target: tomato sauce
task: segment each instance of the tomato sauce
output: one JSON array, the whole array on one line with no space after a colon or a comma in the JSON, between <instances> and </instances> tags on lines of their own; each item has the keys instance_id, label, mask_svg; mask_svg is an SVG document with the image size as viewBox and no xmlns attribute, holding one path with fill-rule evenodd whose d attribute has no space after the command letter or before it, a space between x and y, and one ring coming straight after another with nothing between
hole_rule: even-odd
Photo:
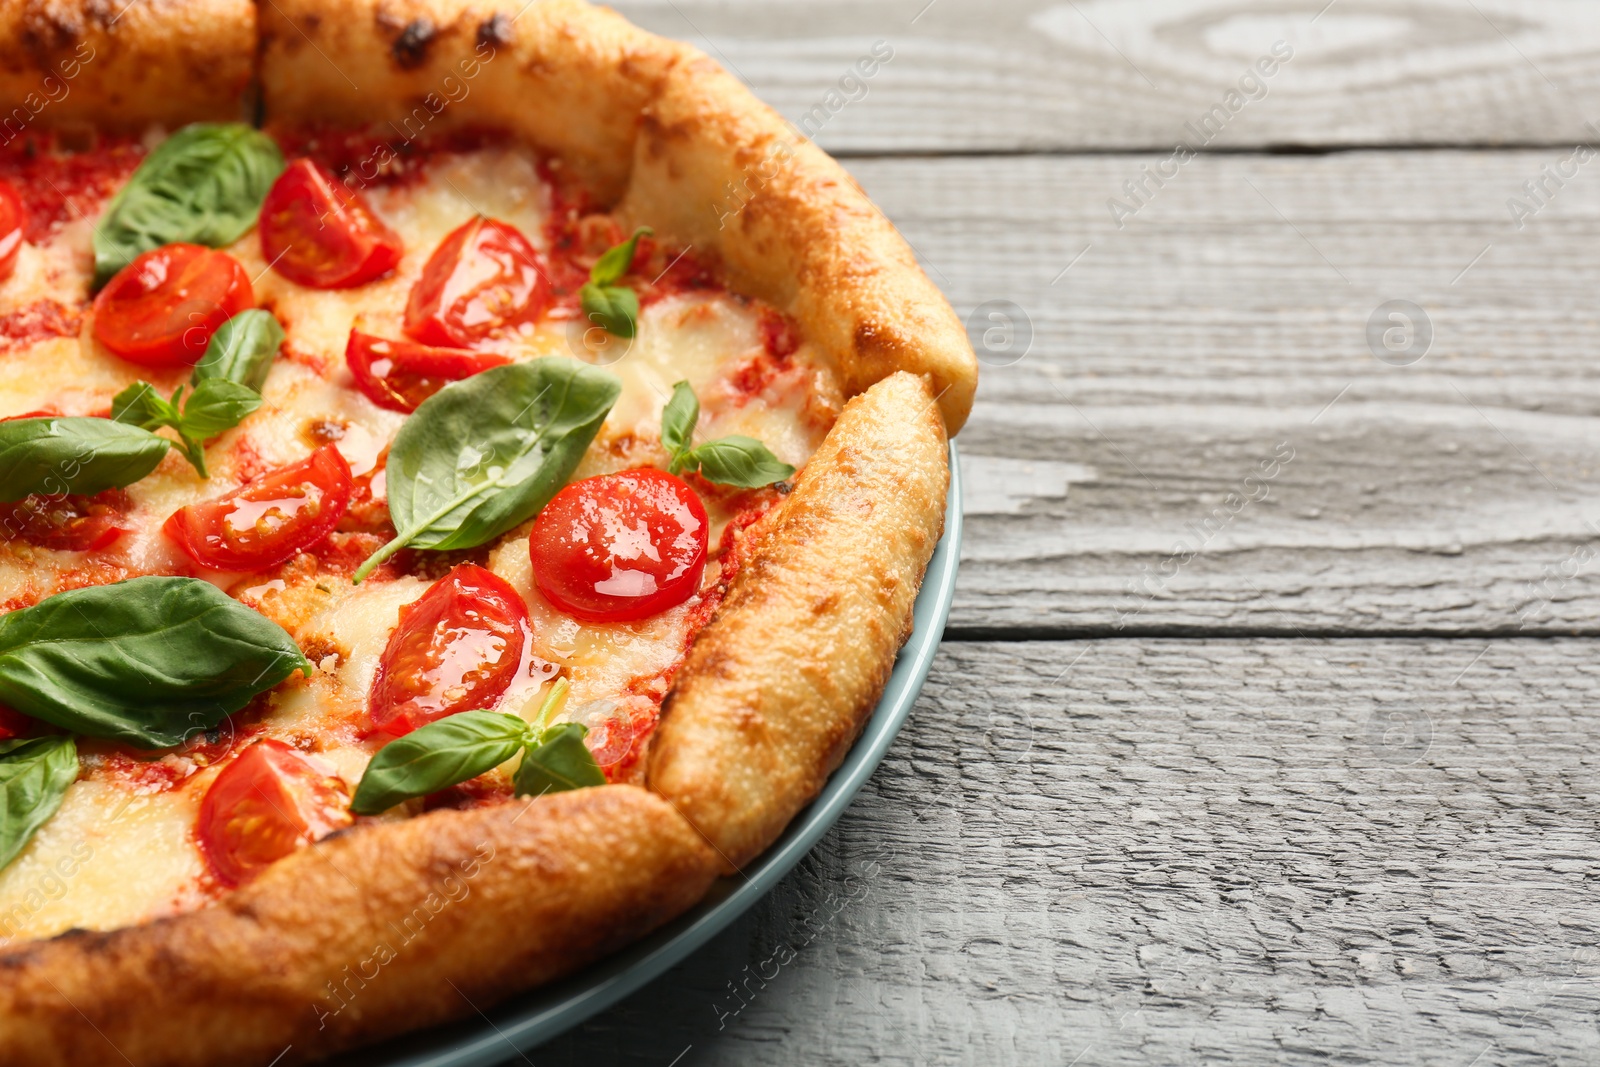
<instances>
[{"instance_id":1,"label":"tomato sauce","mask_svg":"<svg viewBox=\"0 0 1600 1067\"><path fill-rule=\"evenodd\" d=\"M146 153L137 138L102 133L94 135L92 143L84 150L66 151L55 134L44 132L28 133L0 149L0 176L16 187L28 212L27 241L38 244L64 222L81 217L93 217L103 202L111 197L134 171Z\"/></svg>"},{"instance_id":2,"label":"tomato sauce","mask_svg":"<svg viewBox=\"0 0 1600 1067\"><path fill-rule=\"evenodd\" d=\"M80 333L84 309L67 306L52 300L44 299L15 310L0 317L0 353L27 346L43 340L62 337L75 337Z\"/></svg>"}]
</instances>

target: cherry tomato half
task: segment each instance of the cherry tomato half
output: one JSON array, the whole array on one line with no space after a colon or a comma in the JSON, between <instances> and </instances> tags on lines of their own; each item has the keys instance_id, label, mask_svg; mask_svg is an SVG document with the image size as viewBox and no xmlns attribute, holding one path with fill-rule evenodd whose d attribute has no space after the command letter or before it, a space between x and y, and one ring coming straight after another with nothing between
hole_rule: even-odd
<instances>
[{"instance_id":1,"label":"cherry tomato half","mask_svg":"<svg viewBox=\"0 0 1600 1067\"><path fill-rule=\"evenodd\" d=\"M262 254L280 275L303 286L322 289L350 288L369 282L392 270L400 261L403 250L402 238L373 214L365 198L338 181L315 161L301 158L288 165L264 198L259 224Z\"/></svg>"},{"instance_id":2,"label":"cherry tomato half","mask_svg":"<svg viewBox=\"0 0 1600 1067\"><path fill-rule=\"evenodd\" d=\"M385 339L352 330L347 345L347 362L361 392L381 407L408 413L446 385L511 361L505 356L429 346L407 341Z\"/></svg>"},{"instance_id":3,"label":"cherry tomato half","mask_svg":"<svg viewBox=\"0 0 1600 1067\"><path fill-rule=\"evenodd\" d=\"M71 551L95 551L108 547L131 528L125 520L133 502L125 490L113 488L92 496L74 495L37 495L12 504L0 504L0 540L16 540L41 548Z\"/></svg>"},{"instance_id":4,"label":"cherry tomato half","mask_svg":"<svg viewBox=\"0 0 1600 1067\"><path fill-rule=\"evenodd\" d=\"M335 447L326 444L305 460L267 473L220 498L183 507L168 518L163 529L193 561L206 568L227 571L256 570L281 563L321 540L333 530L349 505L354 482L348 464Z\"/></svg>"},{"instance_id":5,"label":"cherry tomato half","mask_svg":"<svg viewBox=\"0 0 1600 1067\"><path fill-rule=\"evenodd\" d=\"M7 280L13 274L18 253L24 241L24 234L28 218L26 209L17 191L10 183L0 180L0 282Z\"/></svg>"},{"instance_id":6,"label":"cherry tomato half","mask_svg":"<svg viewBox=\"0 0 1600 1067\"><path fill-rule=\"evenodd\" d=\"M349 795L343 780L323 771L304 755L280 741L266 739L257 741L228 763L208 788L201 804L196 836L218 880L229 886L239 885L291 852L353 822L349 809Z\"/></svg>"},{"instance_id":7,"label":"cherry tomato half","mask_svg":"<svg viewBox=\"0 0 1600 1067\"><path fill-rule=\"evenodd\" d=\"M399 736L443 717L463 711L494 708L517 673L529 632L527 608L515 589L491 571L472 564L458 565L400 613L400 621L384 649L369 697L369 716L375 728Z\"/></svg>"},{"instance_id":8,"label":"cherry tomato half","mask_svg":"<svg viewBox=\"0 0 1600 1067\"><path fill-rule=\"evenodd\" d=\"M421 343L446 347L469 348L497 338L537 319L550 303L551 294L542 258L522 234L508 223L478 217L451 232L433 253L409 296L404 328L407 335Z\"/></svg>"},{"instance_id":9,"label":"cherry tomato half","mask_svg":"<svg viewBox=\"0 0 1600 1067\"><path fill-rule=\"evenodd\" d=\"M203 355L212 334L230 317L254 304L252 285L242 265L225 253L195 244L170 244L141 254L115 275L93 301L93 335L111 352L133 363L155 367L192 365Z\"/></svg>"},{"instance_id":10,"label":"cherry tomato half","mask_svg":"<svg viewBox=\"0 0 1600 1067\"><path fill-rule=\"evenodd\" d=\"M707 514L694 491L682 479L658 470L647 468L579 480L560 491L536 518L529 543L535 585L556 608L583 621L619 622L642 619L683 602L698 590L706 559L709 533Z\"/></svg>"}]
</instances>

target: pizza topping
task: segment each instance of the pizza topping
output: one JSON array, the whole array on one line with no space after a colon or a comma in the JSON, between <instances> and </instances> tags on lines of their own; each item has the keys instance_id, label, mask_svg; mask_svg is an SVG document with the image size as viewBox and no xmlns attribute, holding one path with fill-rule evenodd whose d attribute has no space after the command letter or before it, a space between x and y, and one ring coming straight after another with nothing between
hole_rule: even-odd
<instances>
[{"instance_id":1,"label":"pizza topping","mask_svg":"<svg viewBox=\"0 0 1600 1067\"><path fill-rule=\"evenodd\" d=\"M527 607L514 589L494 573L470 563L453 568L416 601L402 609L399 624L386 643L369 696L368 711L374 729L401 736L427 723L467 710L493 708L515 678L529 634Z\"/></svg>"},{"instance_id":2,"label":"pizza topping","mask_svg":"<svg viewBox=\"0 0 1600 1067\"><path fill-rule=\"evenodd\" d=\"M635 337L639 307L638 297L634 289L615 284L631 270L640 238L653 232L650 228L640 226L628 240L609 249L599 257L591 269L589 281L580 288L580 304L585 317L609 333L626 339Z\"/></svg>"},{"instance_id":3,"label":"pizza topping","mask_svg":"<svg viewBox=\"0 0 1600 1067\"><path fill-rule=\"evenodd\" d=\"M386 484L391 517L399 534L358 568L353 580L357 582L403 546L438 550L477 547L536 515L571 475L620 393L620 382L611 374L570 359L548 357L491 369L449 386L422 403L399 430L388 455Z\"/></svg>"},{"instance_id":4,"label":"pizza topping","mask_svg":"<svg viewBox=\"0 0 1600 1067\"><path fill-rule=\"evenodd\" d=\"M31 498L97 494L107 489L124 487L146 476L162 461L170 447L170 441L137 427L105 419L82 417L33 416L0 421L0 501L13 502Z\"/></svg>"},{"instance_id":5,"label":"pizza topping","mask_svg":"<svg viewBox=\"0 0 1600 1067\"><path fill-rule=\"evenodd\" d=\"M72 495L37 495L0 509L0 536L41 548L65 551L96 551L108 547L128 531L126 517L133 504L125 490L113 488L92 496Z\"/></svg>"},{"instance_id":6,"label":"pizza topping","mask_svg":"<svg viewBox=\"0 0 1600 1067\"><path fill-rule=\"evenodd\" d=\"M282 153L269 136L243 123L195 123L180 130L150 153L112 201L94 231L95 284L103 284L143 255L164 245L181 242L217 248L237 240L256 222L263 198L284 167ZM202 340L194 355L204 348Z\"/></svg>"},{"instance_id":7,"label":"pizza topping","mask_svg":"<svg viewBox=\"0 0 1600 1067\"><path fill-rule=\"evenodd\" d=\"M170 244L142 254L120 271L93 301L93 332L96 339L116 356L144 366L165 367L193 364L202 357L213 334L232 316L253 304L252 286L243 266L227 254L192 244Z\"/></svg>"},{"instance_id":8,"label":"pizza topping","mask_svg":"<svg viewBox=\"0 0 1600 1067\"><path fill-rule=\"evenodd\" d=\"M452 232L432 254L410 295L405 316L405 332L415 340L438 347L476 348L532 323L545 311L552 297L541 256L515 227L501 221L477 217Z\"/></svg>"},{"instance_id":9,"label":"pizza topping","mask_svg":"<svg viewBox=\"0 0 1600 1067\"><path fill-rule=\"evenodd\" d=\"M227 764L208 789L201 804L197 835L201 848L218 880L228 886L240 885L295 850L352 823L346 786L341 779L322 770L312 760L280 741L265 739L256 742Z\"/></svg>"},{"instance_id":10,"label":"pizza topping","mask_svg":"<svg viewBox=\"0 0 1600 1067\"><path fill-rule=\"evenodd\" d=\"M113 397L112 415L113 421L134 425L146 430L168 427L179 433L181 452L202 478L209 478L205 462L205 442L236 426L262 404L261 395L244 386L221 378L209 378L193 388L180 406L183 385L179 385L168 400L160 397L148 382L137 381Z\"/></svg>"},{"instance_id":11,"label":"pizza topping","mask_svg":"<svg viewBox=\"0 0 1600 1067\"><path fill-rule=\"evenodd\" d=\"M349 504L354 482L348 465L336 447L327 444L302 461L265 474L219 499L188 505L169 516L163 529L191 559L205 568L224 571L250 571L276 566L320 541L334 530Z\"/></svg>"},{"instance_id":12,"label":"pizza topping","mask_svg":"<svg viewBox=\"0 0 1600 1067\"><path fill-rule=\"evenodd\" d=\"M535 521L530 540L534 582L555 607L583 621L608 623L640 620L683 602L697 591L706 561L710 525L704 507L690 486L672 475L650 467L580 480L560 491Z\"/></svg>"},{"instance_id":13,"label":"pizza topping","mask_svg":"<svg viewBox=\"0 0 1600 1067\"><path fill-rule=\"evenodd\" d=\"M196 386L209 379L222 379L242 385L258 393L262 391L271 368L285 337L282 327L272 313L262 309L252 308L241 311L228 320L212 335L202 358L195 366L190 381Z\"/></svg>"},{"instance_id":14,"label":"pizza topping","mask_svg":"<svg viewBox=\"0 0 1600 1067\"><path fill-rule=\"evenodd\" d=\"M282 276L303 286L321 289L348 288L365 284L396 268L404 251L400 237L373 214L364 196L339 182L315 161L303 158L289 164L268 193L261 208L260 233L263 258Z\"/></svg>"},{"instance_id":15,"label":"pizza topping","mask_svg":"<svg viewBox=\"0 0 1600 1067\"><path fill-rule=\"evenodd\" d=\"M298 670L312 670L292 638L278 625L199 579L154 576L66 591L0 617L0 700L25 714L74 733L123 741L142 748L169 747L213 726Z\"/></svg>"},{"instance_id":16,"label":"pizza topping","mask_svg":"<svg viewBox=\"0 0 1600 1067\"><path fill-rule=\"evenodd\" d=\"M534 795L605 784L604 774L583 741L588 729L579 723L545 724L564 701L569 683L561 678L551 688L532 723L514 715L489 711L467 711L423 726L382 748L369 764L356 792L352 807L357 814L376 814L408 799L429 795L475 778L524 752L514 782L516 795Z\"/></svg>"},{"instance_id":17,"label":"pizza topping","mask_svg":"<svg viewBox=\"0 0 1600 1067\"><path fill-rule=\"evenodd\" d=\"M8 182L0 180L0 284L8 279L14 271L18 253L23 243L28 219L26 210L16 189Z\"/></svg>"},{"instance_id":18,"label":"pizza topping","mask_svg":"<svg viewBox=\"0 0 1600 1067\"><path fill-rule=\"evenodd\" d=\"M29 841L37 830L58 810L68 788L78 778L79 766L75 742L71 737L53 736L22 740L0 740L0 868L5 867Z\"/></svg>"},{"instance_id":19,"label":"pizza topping","mask_svg":"<svg viewBox=\"0 0 1600 1067\"><path fill-rule=\"evenodd\" d=\"M517 716L496 711L465 711L425 725L387 744L369 763L355 793L351 809L357 814L367 815L380 813L406 800L430 794L479 776L513 757L526 743L529 724Z\"/></svg>"},{"instance_id":20,"label":"pizza topping","mask_svg":"<svg viewBox=\"0 0 1600 1067\"><path fill-rule=\"evenodd\" d=\"M661 442L670 454L669 472L676 474L684 470L696 471L709 481L744 488L758 488L787 479L795 473L796 468L779 460L760 442L744 435L731 435L695 446L691 443L700 412L698 400L687 381L679 381L662 414Z\"/></svg>"},{"instance_id":21,"label":"pizza topping","mask_svg":"<svg viewBox=\"0 0 1600 1067\"><path fill-rule=\"evenodd\" d=\"M359 390L380 407L408 413L448 384L510 362L509 358L495 354L436 347L400 340L388 340L352 329L347 345L346 359Z\"/></svg>"}]
</instances>

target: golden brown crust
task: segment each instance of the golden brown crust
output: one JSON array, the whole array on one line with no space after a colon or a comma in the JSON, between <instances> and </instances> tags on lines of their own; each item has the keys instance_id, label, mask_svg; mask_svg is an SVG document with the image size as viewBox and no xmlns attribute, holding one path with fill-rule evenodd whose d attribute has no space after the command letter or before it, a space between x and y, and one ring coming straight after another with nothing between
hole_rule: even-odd
<instances>
[{"instance_id":1,"label":"golden brown crust","mask_svg":"<svg viewBox=\"0 0 1600 1067\"><path fill-rule=\"evenodd\" d=\"M409 821L369 826L329 839L270 868L257 882L198 912L109 933L77 933L0 952L0 1063L46 1067L129 1061L143 1067L268 1064L292 1045L279 1064L305 1061L387 1035L461 1016L598 959L684 911L705 893L717 860L697 834L662 801L632 786L608 786L466 812L441 810Z\"/></svg>"},{"instance_id":2,"label":"golden brown crust","mask_svg":"<svg viewBox=\"0 0 1600 1067\"><path fill-rule=\"evenodd\" d=\"M809 142L698 50L639 31L615 14L576 0L549 0L530 6L470 0L277 0L263 10L262 86L267 120L393 123L397 141L453 127L486 125L510 129L578 166L627 219L651 225L673 240L721 257L736 288L793 314L806 337L835 360L851 395L900 369L931 378L947 428L956 433L970 410L978 373L971 347L949 304L921 271L909 247L839 164Z\"/></svg>"},{"instance_id":3,"label":"golden brown crust","mask_svg":"<svg viewBox=\"0 0 1600 1067\"><path fill-rule=\"evenodd\" d=\"M8 143L26 129L74 126L141 128L151 123L174 125L199 120L233 120L245 117L245 100L254 70L257 39L256 8L249 0L0 0L0 143Z\"/></svg>"},{"instance_id":4,"label":"golden brown crust","mask_svg":"<svg viewBox=\"0 0 1600 1067\"><path fill-rule=\"evenodd\" d=\"M926 380L902 372L885 379L851 402L782 505L764 520L752 556L738 574L717 616L699 637L680 673L650 755L648 784L714 843L728 872L762 852L817 793L848 750L880 696L897 652L910 633L913 603L927 563L942 532L948 478L943 424Z\"/></svg>"}]
</instances>

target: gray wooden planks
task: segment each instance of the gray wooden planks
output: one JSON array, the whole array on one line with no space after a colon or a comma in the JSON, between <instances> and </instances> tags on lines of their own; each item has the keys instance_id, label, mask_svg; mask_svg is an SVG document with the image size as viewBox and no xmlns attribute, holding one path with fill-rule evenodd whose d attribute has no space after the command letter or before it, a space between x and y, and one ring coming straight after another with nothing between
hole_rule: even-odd
<instances>
[{"instance_id":1,"label":"gray wooden planks","mask_svg":"<svg viewBox=\"0 0 1600 1067\"><path fill-rule=\"evenodd\" d=\"M1592 713L1600 683L1592 640L1121 640L945 645L911 721L879 771L828 838L774 894L701 953L624 1003L531 1055L538 1064L621 1063L686 1067L698 1064L1304 1063L1583 1064L1600 1057L1600 894L1592 876L1600 857L1600 721Z\"/></svg>"},{"instance_id":2,"label":"gray wooden planks","mask_svg":"<svg viewBox=\"0 0 1600 1067\"><path fill-rule=\"evenodd\" d=\"M977 409L962 436L969 522L953 626L958 633L1259 632L1591 632L1600 627L1600 366L1597 362L1595 234L1600 233L1600 157L1578 166L1567 150L1203 157L1190 162L1118 227L1105 203L1161 156L850 160L851 171L908 238L968 325L984 360ZM1376 313L1391 300L1414 301L1433 336L1425 356L1405 366L1404 323ZM1536 202L1522 187L1549 167L1577 173ZM1010 300L1011 338L979 309Z\"/></svg>"},{"instance_id":3,"label":"gray wooden planks","mask_svg":"<svg viewBox=\"0 0 1600 1067\"><path fill-rule=\"evenodd\" d=\"M1275 5L1248 5L1229 0L1166 0L1160 3L1117 3L1110 0L836 0L624 0L617 8L647 29L691 41L731 69L794 122L813 114L806 131L831 151L848 153L1014 151L1169 148L1216 106L1225 107L1207 144L1223 148L1295 145L1567 143L1592 139L1600 77L1600 11L1578 0L1295 0ZM1294 54L1260 89L1247 84L1236 104L1226 96L1278 40ZM881 40L894 54L870 79L844 82L856 61Z\"/></svg>"}]
</instances>

